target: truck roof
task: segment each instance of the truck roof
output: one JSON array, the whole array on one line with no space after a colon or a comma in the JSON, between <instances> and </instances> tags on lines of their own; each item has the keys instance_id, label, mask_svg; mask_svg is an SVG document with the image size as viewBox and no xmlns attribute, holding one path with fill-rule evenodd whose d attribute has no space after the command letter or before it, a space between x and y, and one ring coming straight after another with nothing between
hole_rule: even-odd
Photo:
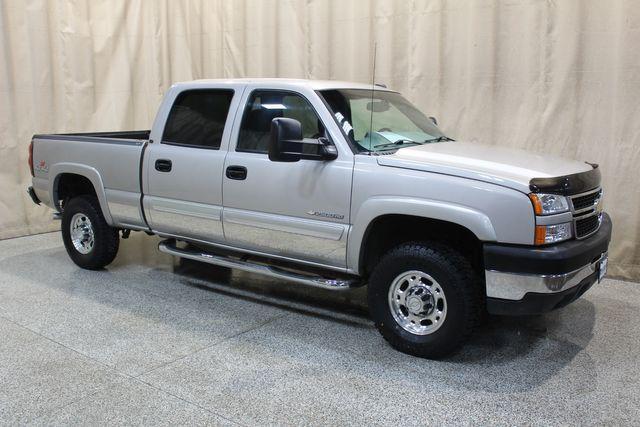
<instances>
[{"instance_id":1,"label":"truck roof","mask_svg":"<svg viewBox=\"0 0 640 427\"><path fill-rule=\"evenodd\" d=\"M371 83L363 83L343 81L325 80L295 79L281 78L236 78L232 79L203 79L176 83L172 86L187 88L201 87L205 88L214 86L218 84L245 83L243 84L264 84L265 86L274 85L281 87L289 86L292 88L306 87L315 90L338 89L371 89ZM381 90L390 91L390 89L376 85L374 90Z\"/></svg>"}]
</instances>

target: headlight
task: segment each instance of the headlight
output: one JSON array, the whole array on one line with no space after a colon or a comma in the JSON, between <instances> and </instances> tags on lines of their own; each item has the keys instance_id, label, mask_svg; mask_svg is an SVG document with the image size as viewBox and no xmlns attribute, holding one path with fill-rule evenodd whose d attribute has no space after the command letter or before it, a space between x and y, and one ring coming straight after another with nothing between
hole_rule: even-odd
<instances>
[{"instance_id":1,"label":"headlight","mask_svg":"<svg viewBox=\"0 0 640 427\"><path fill-rule=\"evenodd\" d=\"M542 245L560 242L572 238L572 223L569 222L565 223L550 225L538 225L535 229L535 245Z\"/></svg>"},{"instance_id":2,"label":"headlight","mask_svg":"<svg viewBox=\"0 0 640 427\"><path fill-rule=\"evenodd\" d=\"M537 193L530 193L529 196L532 202L534 209L536 215L547 215L567 212L569 209L568 201L566 197L560 195Z\"/></svg>"}]
</instances>

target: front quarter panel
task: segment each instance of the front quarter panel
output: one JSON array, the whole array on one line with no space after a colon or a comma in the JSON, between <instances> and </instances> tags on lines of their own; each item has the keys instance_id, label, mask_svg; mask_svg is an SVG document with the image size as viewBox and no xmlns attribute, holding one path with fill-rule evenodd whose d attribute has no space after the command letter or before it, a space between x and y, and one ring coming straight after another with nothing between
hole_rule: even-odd
<instances>
[{"instance_id":1,"label":"front quarter panel","mask_svg":"<svg viewBox=\"0 0 640 427\"><path fill-rule=\"evenodd\" d=\"M532 207L527 195L513 189L489 183L448 175L378 165L375 156L358 155L355 162L352 207L353 226L348 240L348 266L353 271L359 271L359 256L363 239L369 224L379 216L391 214L403 214L447 221L458 224L470 230L480 241L491 241L515 244L533 244L535 219Z\"/></svg>"}]
</instances>

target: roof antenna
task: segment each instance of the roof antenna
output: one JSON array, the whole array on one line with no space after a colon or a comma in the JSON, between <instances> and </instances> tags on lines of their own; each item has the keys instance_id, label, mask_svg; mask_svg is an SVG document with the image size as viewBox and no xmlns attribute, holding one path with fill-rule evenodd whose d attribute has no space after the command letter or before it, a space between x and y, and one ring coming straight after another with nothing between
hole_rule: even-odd
<instances>
[{"instance_id":1,"label":"roof antenna","mask_svg":"<svg viewBox=\"0 0 640 427\"><path fill-rule=\"evenodd\" d=\"M373 135L372 131L373 123L373 112L374 108L373 101L374 103L375 83L375 71L376 61L377 43L374 42L373 63L372 75L371 88L372 86L371 93L371 103L370 120L369 143L369 152L372 148L372 141Z\"/></svg>"}]
</instances>

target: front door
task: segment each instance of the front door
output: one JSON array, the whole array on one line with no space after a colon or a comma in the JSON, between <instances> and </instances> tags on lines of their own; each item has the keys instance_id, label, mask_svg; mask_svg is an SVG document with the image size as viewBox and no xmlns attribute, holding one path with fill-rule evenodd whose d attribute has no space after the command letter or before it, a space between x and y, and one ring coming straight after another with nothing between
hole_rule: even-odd
<instances>
[{"instance_id":1,"label":"front door","mask_svg":"<svg viewBox=\"0 0 640 427\"><path fill-rule=\"evenodd\" d=\"M349 228L349 212L353 163L353 157L340 151L338 159L331 161L303 160L289 163L273 162L268 159L268 148L271 120L277 117L293 118L301 122L305 139L326 136L331 138L317 112L322 106L317 99L315 108L307 98L295 92L254 88L248 87L245 92L245 106L239 128L234 133L225 164L225 176L223 182L224 206L223 219L225 235L228 244L266 254L305 261L326 266L344 268L346 264L346 245ZM235 136L236 145L232 144Z\"/></svg>"}]
</instances>

